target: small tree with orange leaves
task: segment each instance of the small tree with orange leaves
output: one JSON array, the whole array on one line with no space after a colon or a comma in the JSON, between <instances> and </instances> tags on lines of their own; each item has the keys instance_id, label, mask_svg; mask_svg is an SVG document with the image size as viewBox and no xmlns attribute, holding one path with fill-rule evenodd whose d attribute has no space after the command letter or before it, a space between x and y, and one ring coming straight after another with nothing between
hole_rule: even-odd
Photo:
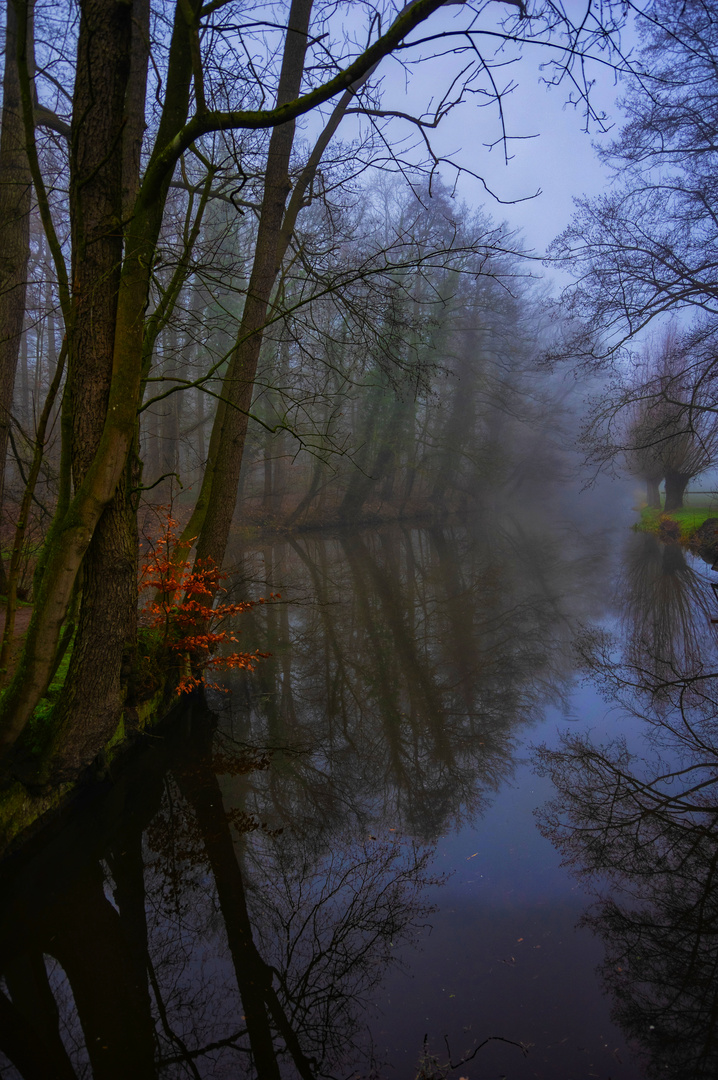
<instances>
[{"instance_id":1,"label":"small tree with orange leaves","mask_svg":"<svg viewBox=\"0 0 718 1080\"><path fill-rule=\"evenodd\" d=\"M251 671L255 669L257 661L270 655L259 651L217 654L221 645L238 641L234 632L220 627L226 620L257 605L281 598L277 592L253 602L224 603L216 599L222 590L221 583L228 576L209 559L192 563L187 559L177 559L177 551L188 553L193 541L179 542L176 536L177 523L168 512L159 538L155 541L145 537L148 548L145 561L141 565L139 593L153 590L155 596L143 611L145 625L158 636L156 644L158 652L174 659L179 672L176 694L188 693L202 685L222 690L227 689L215 682L209 682L207 677L210 672L243 668Z\"/></svg>"}]
</instances>

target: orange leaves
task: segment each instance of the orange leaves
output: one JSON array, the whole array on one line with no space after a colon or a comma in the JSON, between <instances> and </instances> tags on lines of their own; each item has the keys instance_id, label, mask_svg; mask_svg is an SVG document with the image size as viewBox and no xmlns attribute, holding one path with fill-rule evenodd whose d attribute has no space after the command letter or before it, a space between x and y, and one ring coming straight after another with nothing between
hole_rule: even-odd
<instances>
[{"instance_id":1,"label":"orange leaves","mask_svg":"<svg viewBox=\"0 0 718 1080\"><path fill-rule=\"evenodd\" d=\"M161 538L153 542L146 538L148 551L140 572L139 593L153 589L156 595L144 610L151 629L162 631L162 648L177 659L181 672L176 690L178 694L187 693L202 685L225 691L224 687L207 681L206 674L210 671L241 669L253 671L258 660L270 655L256 651L252 653L235 652L224 656L215 654L218 647L227 642L235 643L237 639L232 631L218 629L222 622L255 606L280 598L280 594L271 594L256 601L222 603L216 599L227 576L211 560L191 562L181 558L182 551L188 552L194 541L178 542L174 531L178 523L168 513Z\"/></svg>"}]
</instances>

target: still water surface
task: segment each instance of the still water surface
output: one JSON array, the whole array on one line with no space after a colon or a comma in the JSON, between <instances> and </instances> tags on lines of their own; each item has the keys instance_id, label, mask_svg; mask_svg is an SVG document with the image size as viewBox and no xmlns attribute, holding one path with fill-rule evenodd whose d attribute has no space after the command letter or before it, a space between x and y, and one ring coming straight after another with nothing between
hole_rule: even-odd
<instances>
[{"instance_id":1,"label":"still water surface","mask_svg":"<svg viewBox=\"0 0 718 1080\"><path fill-rule=\"evenodd\" d=\"M469 525L302 536L239 550L232 589L238 598L279 590L283 600L241 616L242 645L271 653L254 675L229 680L230 694L214 693L156 736L110 788L73 812L60 830L0 870L0 1075L4 1078L379 1078L452 1077L562 1080L715 1077L718 1067L715 1039L718 944L715 699L712 573L699 561L619 525L588 527L494 512Z\"/></svg>"}]
</instances>

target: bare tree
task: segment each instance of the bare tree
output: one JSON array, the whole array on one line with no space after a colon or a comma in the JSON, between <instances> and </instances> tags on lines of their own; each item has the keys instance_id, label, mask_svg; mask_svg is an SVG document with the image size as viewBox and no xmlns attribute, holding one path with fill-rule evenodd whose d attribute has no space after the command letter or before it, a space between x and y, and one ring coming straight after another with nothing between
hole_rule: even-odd
<instances>
[{"instance_id":1,"label":"bare tree","mask_svg":"<svg viewBox=\"0 0 718 1080\"><path fill-rule=\"evenodd\" d=\"M27 743L37 778L74 775L87 765L118 728L135 646L136 496L139 489L137 414L150 370L157 325L151 303L171 185L178 185L191 209L185 244L191 254L197 223L218 180L218 198L242 198L242 188L252 181L246 208L257 214L246 293L223 379L195 521L200 556L222 561L235 500L258 357L265 324L276 315L274 293L285 258L301 259L301 250L292 246L299 215L320 182L320 163L343 117L355 107L384 139L383 124L398 121L417 134L422 153L385 156L383 163L408 174L417 167L430 177L442 164L429 139L434 126L481 87L500 109L503 91L495 79L504 58L494 52L508 43L536 47L554 64L554 78L571 77L590 108L584 62L589 55L612 58L626 6L616 0L574 22L555 2L467 4L442 12L443 0L415 0L400 9L369 4L362 45L340 23L334 7L314 9L310 0L291 0L286 22L268 23L263 8L250 23L228 3L178 3L165 24L163 10L152 12L139 0L130 5L113 0L83 0L66 37L76 59L63 55L55 83L65 115L49 116L36 88L50 82L48 68L35 80L27 0L16 0L18 72L26 148L37 204L53 260L67 343L67 379L63 404L63 439L55 516L36 570L34 612L19 666L0 703L0 742L6 754L23 732L56 667L63 630L75 597L82 594L70 672L43 738ZM395 54L407 68L428 64L448 47L457 62L436 105L412 116L381 104L370 80L382 59ZM296 123L311 112L321 130L296 170L293 159ZM70 136L54 159L40 153L37 131L41 123ZM192 158L203 166L199 189L186 163ZM168 311L180 293L170 287Z\"/></svg>"},{"instance_id":2,"label":"bare tree","mask_svg":"<svg viewBox=\"0 0 718 1080\"><path fill-rule=\"evenodd\" d=\"M572 223L551 247L552 260L578 279L567 287L561 298L562 311L577 318L557 352L593 363L604 361L655 320L677 311L716 319L718 311L715 265L718 240L715 150L718 131L718 82L715 65L718 29L712 4L694 0L676 5L669 0L655 0L635 22L640 44L621 105L627 119L615 140L597 151L616 176L614 190L595 199L580 201Z\"/></svg>"},{"instance_id":3,"label":"bare tree","mask_svg":"<svg viewBox=\"0 0 718 1080\"><path fill-rule=\"evenodd\" d=\"M670 327L647 344L628 372L602 392L587 428L585 441L594 460L602 464L623 457L628 472L646 482L648 506L661 509L659 486L665 480L665 511L670 512L683 507L683 497L689 482L712 466L718 454L718 420L713 401L713 358L706 353L704 337Z\"/></svg>"}]
</instances>

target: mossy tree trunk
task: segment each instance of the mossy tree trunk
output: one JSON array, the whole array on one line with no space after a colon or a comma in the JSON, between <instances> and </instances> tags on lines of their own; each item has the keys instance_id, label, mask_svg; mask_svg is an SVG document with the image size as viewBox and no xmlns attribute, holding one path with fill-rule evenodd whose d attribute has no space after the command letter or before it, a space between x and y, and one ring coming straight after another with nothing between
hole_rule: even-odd
<instances>
[{"instance_id":1,"label":"mossy tree trunk","mask_svg":"<svg viewBox=\"0 0 718 1080\"><path fill-rule=\"evenodd\" d=\"M93 0L82 7L82 18L96 29L96 39L80 48L72 138L75 185L71 194L72 211L90 215L73 223L73 240L88 257L93 273L76 255L70 323L70 371L65 410L71 421L66 443L70 444L76 493L55 517L41 560L42 571L36 583L35 609L16 674L0 702L0 751L7 751L18 739L51 677L55 654L77 576L82 566L84 602L75 650L88 682L87 689L77 685L80 669L75 667L66 699L57 706L61 726L52 748L60 751L59 764L73 767L101 748L108 729L119 716L121 658L136 603L134 550L130 553L128 458L135 441L142 369L144 317L152 262L172 172L171 164L152 169L159 152L149 160L149 191L140 190L128 221L122 217L134 184L123 165L122 137L128 127L141 136L143 122L124 122L127 102L137 99L129 86L133 6L108 0ZM166 147L186 122L189 109L192 66L190 31L185 9L177 7L166 82L166 98L157 138L158 147ZM100 139L115 168L106 189L98 182L105 163L98 145ZM98 83L84 79L83 71L95 55L97 62L96 78L107 90L99 109ZM111 709L98 708L100 685L110 688ZM193 0L190 15L198 18L199 2ZM90 163L95 155L97 182ZM112 669L100 674L94 665ZM102 28L113 25L111 36Z\"/></svg>"},{"instance_id":2,"label":"mossy tree trunk","mask_svg":"<svg viewBox=\"0 0 718 1080\"><path fill-rule=\"evenodd\" d=\"M17 14L13 0L6 0L6 29L2 116L0 132L0 524L2 519L7 443L26 301L29 254L29 222L31 203L31 176L26 152L17 60ZM5 570L0 558L0 585L4 584ZM27 9L27 19L31 18L31 9Z\"/></svg>"},{"instance_id":3,"label":"mossy tree trunk","mask_svg":"<svg viewBox=\"0 0 718 1080\"><path fill-rule=\"evenodd\" d=\"M73 101L73 134L70 157L70 207L72 231L72 273L73 291L67 393L72 425L71 459L74 488L79 490L97 453L106 418L112 373L123 242L123 129L131 63L132 5L111 0L82 0L78 50L86 62L78 68ZM62 761L74 771L93 757L117 720L121 704L120 661L123 647L132 633L136 598L135 550L126 478L101 516L82 563L82 599L70 668L56 712L56 740L62 744Z\"/></svg>"}]
</instances>

